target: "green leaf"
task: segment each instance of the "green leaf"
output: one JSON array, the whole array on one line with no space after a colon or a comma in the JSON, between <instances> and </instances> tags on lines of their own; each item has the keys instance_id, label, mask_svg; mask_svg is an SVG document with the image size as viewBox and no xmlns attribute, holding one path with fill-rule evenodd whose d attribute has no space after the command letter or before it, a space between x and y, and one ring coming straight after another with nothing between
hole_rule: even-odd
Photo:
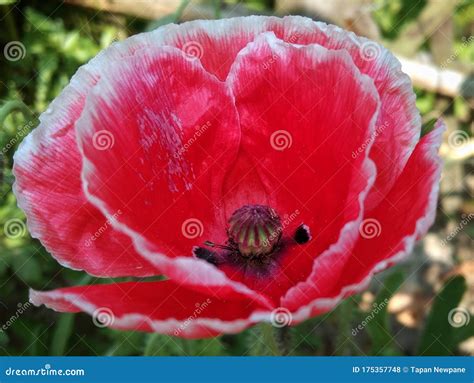
<instances>
[{"instance_id":1,"label":"green leaf","mask_svg":"<svg viewBox=\"0 0 474 383\"><path fill-rule=\"evenodd\" d=\"M422 125L420 136L420 138L431 132L434 128L435 124L437 120L438 119L435 118L431 119Z\"/></svg>"},{"instance_id":2,"label":"green leaf","mask_svg":"<svg viewBox=\"0 0 474 383\"><path fill-rule=\"evenodd\" d=\"M178 22L180 19L185 9L190 2L190 0L181 0L181 2L179 6L175 12L158 19L153 21L149 23L146 29L148 31L150 31L162 26L169 24Z\"/></svg>"},{"instance_id":3,"label":"green leaf","mask_svg":"<svg viewBox=\"0 0 474 383\"><path fill-rule=\"evenodd\" d=\"M4 103L0 108L0 125L2 125L7 117L12 113L16 111L22 112L27 120L36 122L36 118L33 112L26 104L19 100L11 100Z\"/></svg>"},{"instance_id":4,"label":"green leaf","mask_svg":"<svg viewBox=\"0 0 474 383\"><path fill-rule=\"evenodd\" d=\"M144 341L146 334L139 332L134 332L114 331L115 339L115 343L106 351L105 355L110 356L120 356L141 355L143 349Z\"/></svg>"},{"instance_id":5,"label":"green leaf","mask_svg":"<svg viewBox=\"0 0 474 383\"><path fill-rule=\"evenodd\" d=\"M75 314L68 313L60 315L56 325L52 340L50 347L50 355L55 356L61 356L65 354L66 349L68 341L72 333L74 325Z\"/></svg>"},{"instance_id":6,"label":"green leaf","mask_svg":"<svg viewBox=\"0 0 474 383\"><path fill-rule=\"evenodd\" d=\"M383 282L383 286L377 295L374 307L370 313L366 317L367 325L366 329L372 341L372 355L398 355L399 353L393 342L393 338L391 332L389 320L389 316L387 312L387 308L389 300L398 289L404 280L404 275L400 270L389 275Z\"/></svg>"},{"instance_id":7,"label":"green leaf","mask_svg":"<svg viewBox=\"0 0 474 383\"><path fill-rule=\"evenodd\" d=\"M144 356L210 356L225 355L226 352L220 338L216 338L193 340L184 339L158 334L151 334L148 338L145 348Z\"/></svg>"},{"instance_id":8,"label":"green leaf","mask_svg":"<svg viewBox=\"0 0 474 383\"><path fill-rule=\"evenodd\" d=\"M348 356L354 351L352 342L348 342L351 332L351 327L353 316L354 309L355 305L354 303L355 301L353 297L350 297L339 304L335 310L336 317L337 321L338 335L335 342L335 348L337 351L337 355Z\"/></svg>"},{"instance_id":9,"label":"green leaf","mask_svg":"<svg viewBox=\"0 0 474 383\"><path fill-rule=\"evenodd\" d=\"M280 354L278 349L278 345L276 341L274 336L275 328L271 324L267 323L261 323L259 326L260 333L259 331L260 338L256 341L259 342L261 346L262 353L254 355L262 355L279 356Z\"/></svg>"},{"instance_id":10,"label":"green leaf","mask_svg":"<svg viewBox=\"0 0 474 383\"><path fill-rule=\"evenodd\" d=\"M25 253L19 254L11 259L11 266L15 275L21 280L31 285L36 283L40 283L42 279L42 269L41 265L39 261L35 256L33 252L29 253Z\"/></svg>"},{"instance_id":11,"label":"green leaf","mask_svg":"<svg viewBox=\"0 0 474 383\"><path fill-rule=\"evenodd\" d=\"M60 356L65 354L66 348L74 328L75 314L69 313L65 314L61 314L57 322L53 336L50 348L50 355L56 356ZM85 285L90 283L93 277L89 275L84 275L79 282L79 285Z\"/></svg>"},{"instance_id":12,"label":"green leaf","mask_svg":"<svg viewBox=\"0 0 474 383\"><path fill-rule=\"evenodd\" d=\"M6 5L15 3L18 0L0 0L0 5Z\"/></svg>"},{"instance_id":13,"label":"green leaf","mask_svg":"<svg viewBox=\"0 0 474 383\"><path fill-rule=\"evenodd\" d=\"M221 0L213 0L214 13L214 17L215 19L219 19L221 18L221 14L222 2Z\"/></svg>"},{"instance_id":14,"label":"green leaf","mask_svg":"<svg viewBox=\"0 0 474 383\"><path fill-rule=\"evenodd\" d=\"M465 326L455 327L452 322L456 310L463 310L458 308L459 303L466 289L466 285L463 277L459 276L447 281L443 288L436 297L425 325L420 341L417 355L431 355L442 356L455 354L457 344L462 340L459 334L466 331ZM466 322L470 321L469 314L466 309L465 314L467 313Z\"/></svg>"}]
</instances>

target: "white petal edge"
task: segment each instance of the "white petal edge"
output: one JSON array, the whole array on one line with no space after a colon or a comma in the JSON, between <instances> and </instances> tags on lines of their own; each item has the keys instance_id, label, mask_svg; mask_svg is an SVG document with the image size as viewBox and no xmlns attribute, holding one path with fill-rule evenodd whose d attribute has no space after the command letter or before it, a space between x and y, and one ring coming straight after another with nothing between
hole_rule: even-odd
<instances>
[{"instance_id":1,"label":"white petal edge","mask_svg":"<svg viewBox=\"0 0 474 383\"><path fill-rule=\"evenodd\" d=\"M441 143L441 137L445 129L445 126L442 120L438 120L430 138L430 150L427 154L437 165L437 169L433 177L435 182L428 198L428 203L425 215L421 217L417 220L414 232L403 239L404 248L390 257L380 262L359 282L351 285L345 286L337 296L329 298L318 298L306 306L302 307L292 314L293 324L297 324L313 316L311 313L315 310L327 312L334 308L346 297L361 292L367 288L373 276L377 273L386 269L390 264L399 262L405 259L411 252L418 238L425 233L426 233L433 223L435 218L439 187L439 183L442 167L442 161L438 154L438 150Z\"/></svg>"},{"instance_id":2,"label":"white petal edge","mask_svg":"<svg viewBox=\"0 0 474 383\"><path fill-rule=\"evenodd\" d=\"M186 338L196 338L195 334L205 328L223 334L231 334L238 333L255 324L263 321L267 322L271 321L271 312L260 310L256 310L246 318L242 318L229 321L225 321L214 318L197 317L189 321L188 318L181 320L171 318L164 320L154 320L143 314L139 313L129 313L122 316L113 316L110 327L125 330L135 328L145 323L149 326L152 331L163 334L171 335L175 335L176 330L179 329L179 336ZM76 307L81 311L93 316L97 310L103 309L103 307L99 307L82 298L80 294L54 292L43 292L30 290L30 301L33 305L38 306L44 305L49 308L55 310L55 307L44 302L43 296L47 296L50 299L64 300Z\"/></svg>"},{"instance_id":3,"label":"white petal edge","mask_svg":"<svg viewBox=\"0 0 474 383\"><path fill-rule=\"evenodd\" d=\"M241 61L240 58L248 54L255 44L259 44L261 39L266 41L274 53L280 51L280 56L286 53L281 50L290 45L300 49L304 49L314 55L314 60L318 62L324 62L325 59L330 59L336 56L344 61L353 71L353 77L358 79L362 87L368 90L377 101L377 107L370 121L368 128L368 137L373 137L376 123L380 109L381 104L379 96L372 79L368 76L361 73L348 53L344 51L337 51L329 50L317 44L304 45L290 44L278 39L273 32L266 32L261 34L252 42L239 52L227 79L231 85L233 81L237 81L237 75ZM364 216L364 205L366 198L374 183L376 178L377 170L375 164L370 158L370 150L375 140L370 140L366 148L361 170L367 181L365 188L362 190L358 197L359 213L355 219L346 223L339 234L338 240L320 255L315 261L312 271L305 281L300 282L289 290L281 300L282 306L285 306L285 301L291 298L292 294L297 293L303 285L311 284L311 280L319 271L319 264L322 260L329 259L335 254L339 252L343 252L349 244L355 245L356 240L359 235L359 227Z\"/></svg>"},{"instance_id":4,"label":"white petal edge","mask_svg":"<svg viewBox=\"0 0 474 383\"><path fill-rule=\"evenodd\" d=\"M256 300L268 308L272 307L269 299L242 284L232 280L223 272L205 261L191 257L191 251L189 256L180 256L171 258L153 249L153 245L139 233L126 225L118 221L116 214L104 201L91 193L87 179L87 175L95 171L95 167L85 154L80 139L77 139L78 145L83 160L81 176L83 191L88 201L102 213L115 229L127 235L132 241L137 252L169 278L191 285L225 286L232 288L236 291L246 295L251 299ZM205 72L200 61L187 58L183 51L176 48L167 46L161 48L161 52L177 52L195 66ZM76 136L80 135L82 126L89 127L88 115L83 113L76 123ZM105 78L100 78L90 92L101 95L101 85ZM90 108L94 109L96 106L88 98L83 110ZM215 76L209 74L210 78L218 81ZM136 49L136 52L143 50L143 49Z\"/></svg>"},{"instance_id":5,"label":"white petal edge","mask_svg":"<svg viewBox=\"0 0 474 383\"><path fill-rule=\"evenodd\" d=\"M307 28L315 33L319 30L325 34L341 38L345 40L349 37L354 41L355 46L371 41L337 27L320 22L316 22L308 18L299 16L287 16L282 19L276 17L258 16L248 16L214 21L200 20L184 23L180 25L170 24L151 32L147 32L133 36L121 42L116 42L104 50L82 67L78 71L72 78L70 83L63 91L51 104L47 111L40 116L40 125L24 139L14 157L17 163L29 162L29 157L41 149L41 145L48 141L52 135L58 131L56 125L60 123L65 116L60 113L64 105L69 105L75 100L79 91L88 92L102 72L107 70L107 61L112 60L118 60L122 57L133 53L137 46L158 45L168 45L178 36L204 28L208 33L218 36L224 36L228 34L230 29L237 28L254 31L256 35L267 30L266 25L270 23L280 23L291 28ZM409 96L413 97L411 90L411 81L401 70L401 66L397 59L380 44L375 43L389 60L391 71L396 74L399 79L399 86L410 90ZM13 188L20 207L25 211L30 231L35 238L41 238L41 230L34 220L28 217L28 203L18 192L14 183ZM415 129L419 128L419 114L415 107L412 115L418 116L418 120L413 124ZM222 278L216 278L222 282ZM143 248L144 244L138 245ZM244 290L248 289L244 285Z\"/></svg>"}]
</instances>

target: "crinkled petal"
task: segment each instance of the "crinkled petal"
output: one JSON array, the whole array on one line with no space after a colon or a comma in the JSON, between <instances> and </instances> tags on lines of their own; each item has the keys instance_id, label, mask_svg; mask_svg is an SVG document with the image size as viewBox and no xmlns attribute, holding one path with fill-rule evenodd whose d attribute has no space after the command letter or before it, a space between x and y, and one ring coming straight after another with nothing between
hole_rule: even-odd
<instances>
[{"instance_id":1,"label":"crinkled petal","mask_svg":"<svg viewBox=\"0 0 474 383\"><path fill-rule=\"evenodd\" d=\"M89 95L83 112L76 125L79 143L84 156L84 171L83 178L88 194L100 201L101 207L111 215L120 210L124 212L115 219L141 235L171 257L191 255L192 247L215 235L213 231L223 225L222 216L214 204L220 197L223 175L229 163L235 159L240 135L234 103L225 85L203 70L198 61L187 58L176 48L143 49L116 65L112 65Z\"/></svg>"},{"instance_id":2,"label":"crinkled petal","mask_svg":"<svg viewBox=\"0 0 474 383\"><path fill-rule=\"evenodd\" d=\"M367 154L354 158L351 153L368 139L373 132L379 100L371 79L358 71L348 54L343 51L331 51L317 45L295 46L277 39L273 33L264 33L239 53L227 80L234 93L242 131L241 150L246 155L246 162L240 165L239 172L231 172L226 179L224 208L227 216L244 204L265 204L274 208L283 219L283 235L291 237L297 227L303 223L309 227L313 238L308 244L284 247L281 255L277 254L278 270L269 274L268 278L255 278L244 270L238 275L256 290L278 297L290 286L308 277L316 257L337 240L345 224L361 216L361 195L366 195L374 179L375 169ZM252 179L266 192L257 194L234 192L249 184L249 174L255 174Z\"/></svg>"},{"instance_id":3,"label":"crinkled petal","mask_svg":"<svg viewBox=\"0 0 474 383\"><path fill-rule=\"evenodd\" d=\"M434 220L436 208L440 175L442 166L438 152L444 127L443 121L438 121L434 130L421 139L401 175L389 193L375 209L366 212L364 219L358 228L357 241L352 249L343 248L339 251L334 251L326 266L311 282L313 287L301 290L299 285L288 292L282 303L295 312L294 319L298 322L331 309L343 298L363 290L374 274L401 260L411 253L416 240L426 233ZM345 263L342 271L332 280L328 276L333 276L333 263L346 252L350 254Z\"/></svg>"},{"instance_id":4,"label":"crinkled petal","mask_svg":"<svg viewBox=\"0 0 474 383\"><path fill-rule=\"evenodd\" d=\"M217 336L222 333L237 333L254 324L265 310L257 304L248 300L246 296L234 293L222 299L217 298L191 290L172 281L168 280L157 282L130 282L73 287L44 292L30 291L30 301L37 306L43 304L52 309L63 312L84 312L92 315L94 323L101 327L110 327L123 330L138 330L172 335L187 338L201 338Z\"/></svg>"},{"instance_id":5,"label":"crinkled petal","mask_svg":"<svg viewBox=\"0 0 474 383\"><path fill-rule=\"evenodd\" d=\"M76 175L81 164L71 131L74 123L82 111L85 96L111 64L144 49L154 49L162 45L178 47L187 54L190 60L200 61L206 70L224 81L239 51L263 32L272 31L282 40L296 44L319 44L333 50L346 50L362 72L373 78L381 100L381 108L375 130L353 154L354 159L367 156L367 147L372 146L371 156L377 165L378 177L366 203L366 209L373 210L387 194L403 169L419 137L420 119L414 103L414 97L408 77L402 73L398 61L386 50L379 45L335 27L296 16L281 19L269 17L238 18L214 22L198 21L177 25L169 25L152 32L135 36L106 50L84 67L53 105L53 118L42 115L42 128L36 129L16 157L15 173L17 177L16 189L19 203L25 210L31 230L63 265L83 269L97 275L149 275L155 272L147 261L139 258L133 249L125 255L116 256L123 249L130 249L130 239L116 231L110 225L120 226L121 209L106 212L101 206L100 213L96 208L100 203L89 204L80 190ZM145 237L127 229L125 224L119 230L127 233L146 258L163 270L197 281L201 274L203 282L229 287L227 278L206 265L195 266L191 259L177 259L172 263L167 256L174 253L175 244L163 251L163 244L152 243ZM57 195L49 193L51 186L46 181L52 175L72 179L65 182L67 198L62 211L50 213ZM264 195L265 180L261 180L254 167L245 176L252 192L242 184L226 186L225 193L231 188L250 195ZM99 233L102 241L94 240L86 255L78 249L97 225L99 227L91 234ZM62 161L69 166L48 173L43 168L48 161ZM348 210L347 221L338 238L338 244L348 231L356 210ZM216 221L224 222L225 215L221 199L217 198L214 203L218 210ZM359 168L364 174L359 178L369 180L373 175L369 162ZM241 151L235 169L246 169L246 154ZM360 201L366 189L360 187L361 193L347 194ZM80 207L80 213L73 217L62 213L66 210L75 211ZM215 241L223 240L222 231L212 233ZM202 221L191 221L199 232ZM237 200L236 194L228 193L225 198ZM25 154L27 165L21 163L21 151ZM62 224L66 227L63 231L57 230ZM85 220L86 211L92 218ZM67 148L67 152L57 149L62 147ZM44 152L44 156L39 158L39 152ZM309 251L311 255L320 251ZM87 228L81 232L78 227ZM112 253L104 252L111 249Z\"/></svg>"},{"instance_id":6,"label":"crinkled petal","mask_svg":"<svg viewBox=\"0 0 474 383\"><path fill-rule=\"evenodd\" d=\"M199 58L207 70L222 79L226 78L238 53L261 33L268 31L274 32L278 38L290 43L303 45L318 44L332 50L346 50L360 71L373 79L381 100L381 108L376 124L376 131L360 149L374 142L371 156L377 165L378 175L374 187L368 197L367 206L370 208L377 205L391 188L403 169L418 140L421 126L421 119L415 104L415 97L409 77L401 71L401 64L389 51L379 44L332 25L314 21L308 18L299 16L288 16L283 18L259 16L253 16L213 21L195 21L182 24L178 27L170 26L165 33L160 33L160 40L163 44L176 46L189 54ZM354 155L359 155L361 151L356 151Z\"/></svg>"},{"instance_id":7,"label":"crinkled petal","mask_svg":"<svg viewBox=\"0 0 474 383\"><path fill-rule=\"evenodd\" d=\"M199 285L208 290L217 286L221 289L234 288L260 298L245 287L228 280L223 273L204 261L193 258L192 248L209 239L223 243L225 235L225 223L222 210L219 206L224 174L235 159L239 144L240 132L233 98L226 85L204 71L198 60L187 57L177 48L166 48L137 50L134 55L122 60L119 65L111 65L107 74L103 75L88 97L84 111L76 124L77 135L83 155L83 186L90 201L102 211L115 227L129 235L138 251L162 273L183 283Z\"/></svg>"},{"instance_id":8,"label":"crinkled petal","mask_svg":"<svg viewBox=\"0 0 474 383\"><path fill-rule=\"evenodd\" d=\"M25 212L29 229L32 236L39 239L48 251L64 266L75 269L80 269L97 276L145 276L157 274L156 269L135 252L129 237L113 229L105 216L87 200L82 190L80 175L82 161L76 143L74 124L81 114L87 94L97 81L108 60L114 60L132 54L135 39L130 39L123 43L117 44L100 54L89 63L81 68L61 94L40 117L40 125L28 136L24 139L14 157L14 166L13 170L15 177L14 191L19 205Z\"/></svg>"},{"instance_id":9,"label":"crinkled petal","mask_svg":"<svg viewBox=\"0 0 474 383\"><path fill-rule=\"evenodd\" d=\"M365 279L370 272L378 272L409 255L415 242L426 234L435 217L442 161L438 154L438 150L441 143L442 134L445 129L444 123L440 119L436 124L435 129L420 140L401 175L389 193L375 209L367 211L359 231L359 239L348 264L341 282L350 285ZM371 230L370 223L375 230Z\"/></svg>"}]
</instances>

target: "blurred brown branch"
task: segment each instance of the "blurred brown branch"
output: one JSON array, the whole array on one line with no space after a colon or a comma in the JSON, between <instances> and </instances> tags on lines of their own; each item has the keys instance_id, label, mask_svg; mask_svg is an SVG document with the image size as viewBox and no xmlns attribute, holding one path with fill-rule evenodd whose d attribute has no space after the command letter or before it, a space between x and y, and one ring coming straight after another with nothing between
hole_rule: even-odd
<instances>
[{"instance_id":1,"label":"blurred brown branch","mask_svg":"<svg viewBox=\"0 0 474 383\"><path fill-rule=\"evenodd\" d=\"M379 40L380 36L379 28L373 19L371 13L374 7L372 0L334 0L330 1L324 0L276 0L276 11L278 15L291 14L304 14L312 17L316 19L326 21L338 25L355 33L369 38L375 40Z\"/></svg>"},{"instance_id":2,"label":"blurred brown branch","mask_svg":"<svg viewBox=\"0 0 474 383\"><path fill-rule=\"evenodd\" d=\"M458 71L443 69L433 65L421 63L416 60L397 56L402 65L402 70L410 76L415 87L441 94L446 96L455 97L463 93L463 85L469 81L468 76ZM470 94L463 94L467 97L473 97L474 95Z\"/></svg>"},{"instance_id":3,"label":"blurred brown branch","mask_svg":"<svg viewBox=\"0 0 474 383\"><path fill-rule=\"evenodd\" d=\"M371 9L371 0L355 0L350 5L344 0L337 0L331 2L316 0L299 0L297 1L277 1L277 12L282 13L299 9L317 14L321 18L326 18L358 34L366 36L375 40L379 40L379 30L370 15ZM418 88L438 93L442 95L453 97L461 94L461 88L467 80L468 76L458 71L444 70L433 65L424 64L412 59L398 57L402 64L404 72L410 76L414 85ZM177 10L183 4L182 0L155 1L149 0L138 0L134 1L122 0L66 0L67 3L103 11L122 14L150 20L154 20L175 14ZM196 1L191 1L183 10L179 20L210 19L215 18L215 10L211 7L207 7ZM248 15L252 13L243 6L237 6L230 11L222 10L221 16L224 18L233 16ZM430 11L426 16L427 20L431 20L434 12Z\"/></svg>"},{"instance_id":4,"label":"blurred brown branch","mask_svg":"<svg viewBox=\"0 0 474 383\"><path fill-rule=\"evenodd\" d=\"M146 0L137 0L133 1L123 0L65 0L66 3L102 11L127 15L150 20L154 20L173 15L183 5L183 0L168 0L164 1ZM213 19L215 16L215 9L209 6L203 5L195 1L191 1L184 8L180 16L180 20L185 21L197 19ZM229 12L222 11L221 16L223 17L242 16L252 14L248 10L241 6L236 6Z\"/></svg>"},{"instance_id":5,"label":"blurred brown branch","mask_svg":"<svg viewBox=\"0 0 474 383\"><path fill-rule=\"evenodd\" d=\"M460 0L441 1L437 0L430 0L424 8L419 17L405 28L398 37L392 47L395 51L407 56L413 56L426 41L437 35L437 32L447 24L452 17L454 11ZM447 39L446 34L450 35L444 30L444 39ZM451 44L448 44L450 49Z\"/></svg>"}]
</instances>

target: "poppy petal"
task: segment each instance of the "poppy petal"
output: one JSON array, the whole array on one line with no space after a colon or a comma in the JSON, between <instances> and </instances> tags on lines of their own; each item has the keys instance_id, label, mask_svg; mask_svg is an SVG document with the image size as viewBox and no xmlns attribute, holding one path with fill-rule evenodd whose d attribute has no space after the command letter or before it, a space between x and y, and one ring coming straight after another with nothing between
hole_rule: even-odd
<instances>
[{"instance_id":1,"label":"poppy petal","mask_svg":"<svg viewBox=\"0 0 474 383\"><path fill-rule=\"evenodd\" d=\"M295 46L277 39L273 33L264 33L239 53L227 80L234 93L242 131L241 149L249 159L241 165L238 172L229 172L225 185L233 186L224 192L226 217L244 204L269 204L286 220L283 235L291 235L300 224L306 224L314 235L310 242L287 253L281 259L281 277L258 281L253 288L277 296L291 285L306 278L310 272L314 258L336 241L344 225L361 215L361 197L366 194L374 179L375 169L367 154L353 158L351 153L364 143L372 134L379 104L378 96L371 79L358 71L348 54L343 51L331 51L317 45ZM256 173L265 193L235 195L235 185L244 184L248 187L248 178L241 175Z\"/></svg>"},{"instance_id":2,"label":"poppy petal","mask_svg":"<svg viewBox=\"0 0 474 383\"><path fill-rule=\"evenodd\" d=\"M224 171L228 163L235 159L240 135L233 99L225 85L203 70L198 61L186 58L182 52L174 48L161 48L154 50L150 48L138 51L132 56L121 61L119 65L111 65L107 74L102 77L89 95L83 112L76 125L79 144L84 156L83 175L86 193L109 217L119 210L124 212L115 220L142 236L171 257L191 255L192 247L215 237L214 229L220 234L223 225L222 216L213 202L218 200Z\"/></svg>"},{"instance_id":3,"label":"poppy petal","mask_svg":"<svg viewBox=\"0 0 474 383\"><path fill-rule=\"evenodd\" d=\"M147 276L157 274L156 269L135 252L129 237L115 230L105 216L87 200L82 190L80 174L82 161L76 142L74 124L81 114L86 97L104 69L105 60L115 60L133 53L135 38L123 43L117 44L100 54L86 65L80 68L69 84L40 117L40 125L24 139L14 157L13 171L16 179L13 189L19 205L25 213L30 233L34 238L38 238L49 252L64 266L74 269L83 270L95 276Z\"/></svg>"},{"instance_id":4,"label":"poppy petal","mask_svg":"<svg viewBox=\"0 0 474 383\"><path fill-rule=\"evenodd\" d=\"M244 291L257 299L267 300L244 286L231 281L219 270L202 260L193 258L193 247L201 245L205 240L225 241L225 223L219 203L224 173L236 156L240 134L233 97L226 85L204 71L198 60L187 58L178 48L166 48L137 50L134 55L122 60L118 66L111 65L107 74L102 77L89 95L83 112L76 124L79 145L83 153L83 186L88 199L103 212L114 226L131 237L137 250L162 273L185 284L201 285L206 292L214 288ZM115 215L119 209L123 214Z\"/></svg>"},{"instance_id":5,"label":"poppy petal","mask_svg":"<svg viewBox=\"0 0 474 383\"><path fill-rule=\"evenodd\" d=\"M373 188L367 198L366 205L369 210L377 205L390 190L396 180L403 170L419 139L421 126L421 117L415 103L416 99L410 78L401 70L401 65L397 58L388 50L378 43L356 35L337 26L313 21L307 18L296 16L269 22L276 35L284 40L299 44L319 44L331 50L344 50L348 52L355 64L361 72L372 78L380 98L381 105L376 124L375 132L358 151L354 152L354 156L359 155L367 145L373 143L370 156L375 162L377 169L377 177Z\"/></svg>"},{"instance_id":6,"label":"poppy petal","mask_svg":"<svg viewBox=\"0 0 474 383\"><path fill-rule=\"evenodd\" d=\"M435 215L441 167L441 161L438 152L444 127L443 121L438 121L434 130L423 137L415 149L402 173L389 193L375 209L366 212L364 219L359 226L353 228L352 237L357 236L357 240L353 249L344 248L334 251L327 259L327 263L314 278L305 286L300 285L289 291L283 300L289 309L297 311L293 318L297 322L331 309L343 298L361 291L366 287L374 274L401 260L411 253L416 240L426 233L433 222ZM334 275L334 265L342 257L345 261L342 271Z\"/></svg>"},{"instance_id":7,"label":"poppy petal","mask_svg":"<svg viewBox=\"0 0 474 383\"><path fill-rule=\"evenodd\" d=\"M271 31L280 39L289 43L302 45L317 44L332 50L346 50L360 71L373 79L381 100L381 108L376 124L376 130L365 144L374 142L371 157L377 165L378 173L375 185L368 197L367 206L371 208L379 203L391 188L404 167L419 138L421 125L421 118L415 104L415 99L410 78L402 72L400 63L391 52L378 43L356 35L336 26L314 21L307 17L295 16L287 16L283 18L260 16L251 16L212 21L201 20L184 23L178 27L169 27L166 32L159 34L161 44L176 46L188 54L198 58L209 72L224 80L230 71L234 60L241 50L261 33Z\"/></svg>"},{"instance_id":8,"label":"poppy petal","mask_svg":"<svg viewBox=\"0 0 474 383\"><path fill-rule=\"evenodd\" d=\"M405 168L388 195L384 199L375 209L367 211L364 220L366 225L371 222L375 224L375 232L365 227L363 222L359 230L360 235L352 256L345 268L345 272L342 281L347 285L353 284L367 278L368 270L372 273L378 272L409 255L416 241L425 235L434 221L435 217L442 161L438 153L445 127L443 120L438 120L433 131L422 137L410 158Z\"/></svg>"},{"instance_id":9,"label":"poppy petal","mask_svg":"<svg viewBox=\"0 0 474 383\"><path fill-rule=\"evenodd\" d=\"M92 315L94 323L101 327L110 327L123 330L138 330L172 335L187 338L200 338L213 337L223 333L237 333L256 323L265 309L254 302L248 300L246 296L234 294L228 296L224 299L220 299L191 290L170 280L155 282L130 282L72 287L43 292L30 291L30 301L37 306L43 304L52 309L62 312L84 312Z\"/></svg>"}]
</instances>

